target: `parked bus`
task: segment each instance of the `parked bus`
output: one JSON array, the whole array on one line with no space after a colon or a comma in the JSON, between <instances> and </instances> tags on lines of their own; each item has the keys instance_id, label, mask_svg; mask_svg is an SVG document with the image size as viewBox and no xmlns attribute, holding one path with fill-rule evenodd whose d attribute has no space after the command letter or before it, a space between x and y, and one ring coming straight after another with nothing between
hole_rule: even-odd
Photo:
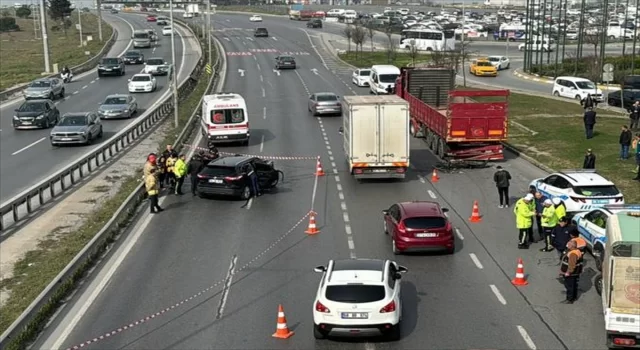
<instances>
[{"instance_id":1,"label":"parked bus","mask_svg":"<svg viewBox=\"0 0 640 350\"><path fill-rule=\"evenodd\" d=\"M407 29L402 31L399 48L404 49L409 49L413 47L420 51L439 51L448 50L447 42L444 31L433 29L424 29Z\"/></svg>"}]
</instances>

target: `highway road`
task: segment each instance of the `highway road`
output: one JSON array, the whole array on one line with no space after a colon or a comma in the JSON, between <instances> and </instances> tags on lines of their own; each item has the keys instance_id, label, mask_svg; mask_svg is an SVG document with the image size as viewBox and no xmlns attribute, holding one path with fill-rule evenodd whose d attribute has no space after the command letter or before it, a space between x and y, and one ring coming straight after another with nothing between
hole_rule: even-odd
<instances>
[{"instance_id":1,"label":"highway road","mask_svg":"<svg viewBox=\"0 0 640 350\"><path fill-rule=\"evenodd\" d=\"M272 37L253 39L247 16L215 15L217 34L227 52L227 79L223 90L240 93L247 99L253 138L248 147L223 147L220 151L277 156L322 156L327 176L319 178L314 205L321 233L309 237L305 233L314 187L314 160L276 160L276 167L285 172L285 179L275 191L248 202L169 196L164 199L165 212L151 217L145 213L136 222L129 235L51 323L34 347L39 348L67 348L97 338L95 343L83 345L90 349L154 348L171 349L453 349L604 349L604 328L599 298L590 284L594 276L591 259L581 282L582 295L575 305L562 305L564 288L557 280L557 255L536 249L518 250L515 223L510 209L499 209L492 168L441 173L438 184L427 181L437 161L420 140L412 138L411 169L405 182L357 182L349 176L338 129L341 117L313 118L307 111L307 96L313 92L332 91L340 95L367 94L366 89L352 87L341 73L331 74L332 62L318 44L316 34L298 30L288 21L264 20ZM401 341L392 344L374 339L354 342L316 341L312 335L312 307L319 277L312 268L334 258L391 258L410 269L403 279L404 320ZM382 232L381 211L395 202L431 199L452 210L449 214L457 233L455 255L392 255L389 239ZM512 173L512 196L524 195L531 179L545 174L532 165L509 154L503 166ZM297 333L286 341L270 337L275 330L278 303L284 306L289 326ZM294 53L299 69L277 73L272 70L277 52ZM523 258L530 285L516 288L511 283L518 258ZM468 223L473 200L479 200L483 223Z\"/></svg>"},{"instance_id":2,"label":"highway road","mask_svg":"<svg viewBox=\"0 0 640 350\"><path fill-rule=\"evenodd\" d=\"M52 147L49 142L49 130L14 130L12 124L13 110L20 106L21 101L10 102L1 106L0 131L0 197L3 202L57 171L88 152L93 148L84 146ZM117 93L127 93L127 79L142 70L143 65L132 65L127 67L125 76L98 78L95 70L79 76L66 86L66 98L57 101L57 106L61 113L97 110L99 105L107 95ZM120 56L129 48L132 29L152 28L159 32L159 40L155 47L148 49L142 49L145 58L160 57L171 63L171 51L170 38L161 36L160 27L153 23L147 23L142 15L122 14L115 16L106 14L105 18L118 30L118 40L109 53L110 58ZM119 131L123 129L155 104L169 89L169 81L167 77L157 77L158 89L155 93L135 94L139 107L138 113L130 120L103 120L104 136L102 140L95 143L104 142ZM182 37L187 32L180 27L176 27L181 35L176 37L176 56L180 82L186 79L199 58L192 53L197 42L192 39L187 40Z\"/></svg>"}]
</instances>

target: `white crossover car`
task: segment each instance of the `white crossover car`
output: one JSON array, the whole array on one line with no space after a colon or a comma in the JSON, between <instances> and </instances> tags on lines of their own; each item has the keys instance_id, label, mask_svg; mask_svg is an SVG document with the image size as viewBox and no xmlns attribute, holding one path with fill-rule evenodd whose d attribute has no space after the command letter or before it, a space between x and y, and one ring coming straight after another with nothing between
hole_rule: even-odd
<instances>
[{"instance_id":1,"label":"white crossover car","mask_svg":"<svg viewBox=\"0 0 640 350\"><path fill-rule=\"evenodd\" d=\"M401 281L402 274L408 271L406 267L398 265L394 261L375 259L347 259L345 260L330 260L328 266L318 266L313 270L323 274L318 289L313 309L314 329L314 335L316 339L322 339L327 336L371 336L386 335L392 340L400 340L400 324L402 316L401 291Z\"/></svg>"},{"instance_id":2,"label":"white crossover car","mask_svg":"<svg viewBox=\"0 0 640 350\"><path fill-rule=\"evenodd\" d=\"M251 16L249 20L252 22L262 22L262 17L259 15L254 15L252 16Z\"/></svg>"},{"instance_id":3,"label":"white crossover car","mask_svg":"<svg viewBox=\"0 0 640 350\"><path fill-rule=\"evenodd\" d=\"M184 12L183 14L183 18L193 18L194 16L194 14L189 12Z\"/></svg>"},{"instance_id":4,"label":"white crossover car","mask_svg":"<svg viewBox=\"0 0 640 350\"><path fill-rule=\"evenodd\" d=\"M143 73L154 75L167 75L169 72L169 65L165 62L163 58L159 58L150 58L146 60L144 69Z\"/></svg>"},{"instance_id":5,"label":"white crossover car","mask_svg":"<svg viewBox=\"0 0 640 350\"><path fill-rule=\"evenodd\" d=\"M352 77L352 83L360 87L364 87L369 86L369 82L371 73L371 69L358 69L353 72Z\"/></svg>"},{"instance_id":6,"label":"white crossover car","mask_svg":"<svg viewBox=\"0 0 640 350\"><path fill-rule=\"evenodd\" d=\"M133 75L131 79L129 79L128 86L128 90L130 93L143 92L154 92L157 88L157 83L155 78L150 74L143 73L141 74L137 74Z\"/></svg>"},{"instance_id":7,"label":"white crossover car","mask_svg":"<svg viewBox=\"0 0 640 350\"><path fill-rule=\"evenodd\" d=\"M533 180L530 184L530 188L534 188L548 198L560 198L565 204L567 213L573 213L582 212L602 207L606 205L615 204L624 204L624 198L613 182L606 179L593 170L585 169L579 170L566 170L551 174L546 177Z\"/></svg>"},{"instance_id":8,"label":"white crossover car","mask_svg":"<svg viewBox=\"0 0 640 350\"><path fill-rule=\"evenodd\" d=\"M162 35L165 36L169 36L173 34L174 32L171 26L164 26L162 30Z\"/></svg>"},{"instance_id":9,"label":"white crossover car","mask_svg":"<svg viewBox=\"0 0 640 350\"><path fill-rule=\"evenodd\" d=\"M488 56L488 61L495 67L499 70L504 70L509 68L510 66L510 59L504 56Z\"/></svg>"}]
</instances>

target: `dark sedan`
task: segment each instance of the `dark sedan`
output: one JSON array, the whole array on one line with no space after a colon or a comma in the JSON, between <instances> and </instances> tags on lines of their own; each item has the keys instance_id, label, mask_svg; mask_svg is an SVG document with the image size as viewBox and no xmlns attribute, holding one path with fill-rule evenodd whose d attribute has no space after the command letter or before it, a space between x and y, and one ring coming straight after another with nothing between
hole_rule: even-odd
<instances>
[{"instance_id":1,"label":"dark sedan","mask_svg":"<svg viewBox=\"0 0 640 350\"><path fill-rule=\"evenodd\" d=\"M269 35L267 28L259 27L261 28L256 28L254 32L254 37L268 37Z\"/></svg>"},{"instance_id":2,"label":"dark sedan","mask_svg":"<svg viewBox=\"0 0 640 350\"><path fill-rule=\"evenodd\" d=\"M98 77L102 77L106 75L114 75L125 76L125 64L123 58L102 58L98 66Z\"/></svg>"},{"instance_id":3,"label":"dark sedan","mask_svg":"<svg viewBox=\"0 0 640 350\"><path fill-rule=\"evenodd\" d=\"M296 62L294 58L295 57L287 56L279 56L277 57L276 58L276 63L275 68L279 70L282 69L296 69Z\"/></svg>"},{"instance_id":4,"label":"dark sedan","mask_svg":"<svg viewBox=\"0 0 640 350\"><path fill-rule=\"evenodd\" d=\"M53 101L49 100L27 100L19 108L15 110L15 115L13 119L13 127L17 129L50 128L58 122L60 118L60 113Z\"/></svg>"},{"instance_id":5,"label":"dark sedan","mask_svg":"<svg viewBox=\"0 0 640 350\"><path fill-rule=\"evenodd\" d=\"M607 99L607 103L611 106L619 107L623 107L627 109L631 107L636 101L640 100L640 90L624 90L624 106L621 100L621 91L619 90L617 91L613 91L608 94Z\"/></svg>"},{"instance_id":6,"label":"dark sedan","mask_svg":"<svg viewBox=\"0 0 640 350\"><path fill-rule=\"evenodd\" d=\"M321 28L323 27L322 20L318 19L311 19L306 23L307 28Z\"/></svg>"},{"instance_id":7,"label":"dark sedan","mask_svg":"<svg viewBox=\"0 0 640 350\"><path fill-rule=\"evenodd\" d=\"M141 51L137 50L128 50L122 57L125 64L143 64L144 62L144 56Z\"/></svg>"},{"instance_id":8,"label":"dark sedan","mask_svg":"<svg viewBox=\"0 0 640 350\"><path fill-rule=\"evenodd\" d=\"M279 171L274 168L274 164L270 161L250 156L231 156L218 158L208 163L204 169L197 175L198 179L197 189L199 196L216 195L236 197L246 200L250 198L251 192L248 180L246 174L250 172L250 167L254 168L258 178L259 187L263 190L275 187L279 180Z\"/></svg>"}]
</instances>

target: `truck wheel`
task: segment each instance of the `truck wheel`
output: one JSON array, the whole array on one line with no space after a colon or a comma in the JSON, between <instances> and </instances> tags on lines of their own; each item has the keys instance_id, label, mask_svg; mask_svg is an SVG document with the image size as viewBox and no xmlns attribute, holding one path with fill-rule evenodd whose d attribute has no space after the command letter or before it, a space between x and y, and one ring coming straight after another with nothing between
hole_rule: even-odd
<instances>
[{"instance_id":1,"label":"truck wheel","mask_svg":"<svg viewBox=\"0 0 640 350\"><path fill-rule=\"evenodd\" d=\"M415 138L418 138L418 134L417 129L413 123L410 123L410 131L411 135Z\"/></svg>"},{"instance_id":2,"label":"truck wheel","mask_svg":"<svg viewBox=\"0 0 640 350\"><path fill-rule=\"evenodd\" d=\"M437 141L437 150L436 154L437 154L439 158L444 159L445 154L444 147L444 141L440 138L438 138Z\"/></svg>"},{"instance_id":3,"label":"truck wheel","mask_svg":"<svg viewBox=\"0 0 640 350\"><path fill-rule=\"evenodd\" d=\"M597 275L594 281L594 286L598 295L600 295L602 294L603 286L603 279L602 275Z\"/></svg>"},{"instance_id":4,"label":"truck wheel","mask_svg":"<svg viewBox=\"0 0 640 350\"><path fill-rule=\"evenodd\" d=\"M596 267L598 271L602 271L602 265L604 256L604 252L602 248L602 246L598 245L593 248L592 254L594 257Z\"/></svg>"}]
</instances>

